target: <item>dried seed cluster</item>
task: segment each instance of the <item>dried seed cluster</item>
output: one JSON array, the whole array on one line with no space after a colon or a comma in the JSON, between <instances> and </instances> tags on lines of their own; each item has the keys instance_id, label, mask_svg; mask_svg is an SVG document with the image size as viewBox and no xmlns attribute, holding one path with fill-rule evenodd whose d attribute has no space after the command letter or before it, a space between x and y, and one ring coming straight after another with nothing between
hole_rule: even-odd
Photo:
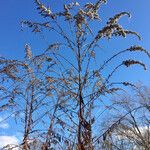
<instances>
[{"instance_id":1,"label":"dried seed cluster","mask_svg":"<svg viewBox=\"0 0 150 150\"><path fill-rule=\"evenodd\" d=\"M138 33L131 31L123 29L123 27L122 26L118 24L118 20L123 16L128 15L130 17L131 17L130 13L126 12L122 12L116 15L112 18L111 17L107 23L107 24L104 28L100 30L95 38L95 42L99 40L100 38L105 37L109 39L113 36L118 36L127 37L125 36L129 34L136 35L139 39L139 40L141 39L139 35L138 34Z\"/></svg>"},{"instance_id":2,"label":"dried seed cluster","mask_svg":"<svg viewBox=\"0 0 150 150\"><path fill-rule=\"evenodd\" d=\"M142 66L143 66L144 70L146 70L146 68L145 64L139 61L131 60L125 60L127 61L123 61L123 63L126 67L130 67L129 66L138 64Z\"/></svg>"},{"instance_id":3,"label":"dried seed cluster","mask_svg":"<svg viewBox=\"0 0 150 150\"><path fill-rule=\"evenodd\" d=\"M44 17L51 17L53 20L54 18L55 17L50 8L50 7L43 6L45 5L43 4L38 0L35 0L35 2L37 5L38 6L37 9L40 10L39 14L40 14Z\"/></svg>"},{"instance_id":4,"label":"dried seed cluster","mask_svg":"<svg viewBox=\"0 0 150 150\"><path fill-rule=\"evenodd\" d=\"M31 59L32 58L32 54L30 46L27 44L25 46L26 57L27 59Z\"/></svg>"},{"instance_id":5,"label":"dried seed cluster","mask_svg":"<svg viewBox=\"0 0 150 150\"><path fill-rule=\"evenodd\" d=\"M36 32L41 32L42 28L42 27L47 28L49 28L50 27L49 22L42 23L38 23L29 21L22 21L21 23L23 28L24 24L25 25L29 27L30 28L32 28L32 32L38 33Z\"/></svg>"},{"instance_id":6,"label":"dried seed cluster","mask_svg":"<svg viewBox=\"0 0 150 150\"><path fill-rule=\"evenodd\" d=\"M134 45L136 46L132 46L126 50L133 51L139 51L143 52L149 57L150 57L150 53L142 47L140 46Z\"/></svg>"},{"instance_id":7,"label":"dried seed cluster","mask_svg":"<svg viewBox=\"0 0 150 150\"><path fill-rule=\"evenodd\" d=\"M112 19L111 17L107 23L108 25L112 24L116 24L121 17L126 15L130 18L131 17L130 13L126 12L120 12L122 13L116 14Z\"/></svg>"}]
</instances>

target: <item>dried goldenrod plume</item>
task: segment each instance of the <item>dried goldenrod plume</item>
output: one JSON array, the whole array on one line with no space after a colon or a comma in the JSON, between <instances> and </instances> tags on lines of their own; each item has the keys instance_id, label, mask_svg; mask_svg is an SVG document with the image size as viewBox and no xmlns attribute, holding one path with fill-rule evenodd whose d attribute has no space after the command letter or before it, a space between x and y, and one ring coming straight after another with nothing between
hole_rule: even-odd
<instances>
[{"instance_id":1,"label":"dried goldenrod plume","mask_svg":"<svg viewBox=\"0 0 150 150\"><path fill-rule=\"evenodd\" d=\"M115 31L112 35L113 36L121 36L126 37L126 35L130 35L128 34L136 36L140 41L141 39L140 35L136 32L127 30L123 30L123 33L119 31Z\"/></svg>"},{"instance_id":2,"label":"dried goldenrod plume","mask_svg":"<svg viewBox=\"0 0 150 150\"><path fill-rule=\"evenodd\" d=\"M49 22L40 23L34 22L24 20L22 21L21 22L22 27L24 27L24 25L32 29L32 32L36 33L41 32L42 28L50 28Z\"/></svg>"},{"instance_id":3,"label":"dried goldenrod plume","mask_svg":"<svg viewBox=\"0 0 150 150\"><path fill-rule=\"evenodd\" d=\"M130 18L131 18L131 17L130 13L126 12L122 12L118 14L116 14L112 19L111 17L107 23L108 25L112 24L116 24L120 18L126 15Z\"/></svg>"},{"instance_id":4,"label":"dried goldenrod plume","mask_svg":"<svg viewBox=\"0 0 150 150\"><path fill-rule=\"evenodd\" d=\"M113 94L115 92L119 91L117 90L123 90L120 88L112 88L105 91L108 92L106 93Z\"/></svg>"},{"instance_id":5,"label":"dried goldenrod plume","mask_svg":"<svg viewBox=\"0 0 150 150\"><path fill-rule=\"evenodd\" d=\"M125 30L122 26L118 24L119 19L123 16L128 15L128 17L131 17L130 13L126 12L122 12L116 15L112 18L108 19L110 20L108 21L106 26L105 26L100 30L99 31L96 37L95 38L94 42L96 42L103 37L105 37L109 39L113 36L118 36L127 37L125 36L129 34L137 36L140 41L141 39L140 35L136 32L128 30Z\"/></svg>"},{"instance_id":6,"label":"dried goldenrod plume","mask_svg":"<svg viewBox=\"0 0 150 150\"><path fill-rule=\"evenodd\" d=\"M68 5L64 5L64 10L65 10L63 14L62 15L67 19L65 20L69 20L72 19L72 15L69 10L71 9Z\"/></svg>"},{"instance_id":7,"label":"dried goldenrod plume","mask_svg":"<svg viewBox=\"0 0 150 150\"><path fill-rule=\"evenodd\" d=\"M99 16L98 11L99 10L95 9L95 5L91 3L87 3L84 7L85 7L85 12L86 16L90 19L99 19Z\"/></svg>"},{"instance_id":8,"label":"dried goldenrod plume","mask_svg":"<svg viewBox=\"0 0 150 150\"><path fill-rule=\"evenodd\" d=\"M84 7L84 12L85 16L89 17L88 18L93 20L94 19L100 19L98 12L100 5L107 2L106 0L100 0L95 3L97 4L90 3L86 3Z\"/></svg>"},{"instance_id":9,"label":"dried goldenrod plume","mask_svg":"<svg viewBox=\"0 0 150 150\"><path fill-rule=\"evenodd\" d=\"M125 34L128 35L129 34L134 35L140 40L141 40L141 36L136 32L128 30L124 30Z\"/></svg>"},{"instance_id":10,"label":"dried goldenrod plume","mask_svg":"<svg viewBox=\"0 0 150 150\"><path fill-rule=\"evenodd\" d=\"M134 45L136 46L131 46L131 47L126 50L128 50L132 52L133 51L139 51L143 52L149 57L150 57L150 53L142 47L140 46Z\"/></svg>"},{"instance_id":11,"label":"dried goldenrod plume","mask_svg":"<svg viewBox=\"0 0 150 150\"><path fill-rule=\"evenodd\" d=\"M14 80L18 80L19 79L16 75L15 73L19 72L18 71L17 67L13 64L10 64L6 66L1 70L0 69L0 73L4 73L5 74L10 78Z\"/></svg>"},{"instance_id":12,"label":"dried goldenrod plume","mask_svg":"<svg viewBox=\"0 0 150 150\"><path fill-rule=\"evenodd\" d=\"M25 50L26 56L24 56L28 59L31 59L32 58L32 54L30 46L27 44L25 46Z\"/></svg>"},{"instance_id":13,"label":"dried goldenrod plume","mask_svg":"<svg viewBox=\"0 0 150 150\"><path fill-rule=\"evenodd\" d=\"M118 24L110 24L109 26L109 24L106 26L98 32L98 34L95 38L95 42L102 38L103 37L105 37L109 39L113 36L118 36L127 37L125 36L129 34L137 36L140 41L141 39L140 35L136 32L127 30L124 30L123 27Z\"/></svg>"},{"instance_id":14,"label":"dried goldenrod plume","mask_svg":"<svg viewBox=\"0 0 150 150\"><path fill-rule=\"evenodd\" d=\"M37 5L38 6L37 9L41 11L38 13L45 17L49 17L53 19L54 19L54 15L49 7L47 7L42 3L38 0L35 0L35 2Z\"/></svg>"},{"instance_id":15,"label":"dried goldenrod plume","mask_svg":"<svg viewBox=\"0 0 150 150\"><path fill-rule=\"evenodd\" d=\"M104 28L99 31L97 36L95 38L95 42L99 40L100 38L105 37L109 39L109 37L110 39L112 35L117 31L118 34L116 35L125 37L126 36L126 32L125 34L124 30L120 25L116 24L112 24L112 25L105 26Z\"/></svg>"},{"instance_id":16,"label":"dried goldenrod plume","mask_svg":"<svg viewBox=\"0 0 150 150\"><path fill-rule=\"evenodd\" d=\"M142 66L143 66L144 70L146 70L146 68L145 64L139 61L133 60L126 60L122 62L124 63L123 64L127 67L129 67L129 66L138 64Z\"/></svg>"},{"instance_id":17,"label":"dried goldenrod plume","mask_svg":"<svg viewBox=\"0 0 150 150\"><path fill-rule=\"evenodd\" d=\"M85 12L81 9L80 11L79 9L79 11L75 17L74 18L76 21L76 25L80 31L82 27L82 24L85 24L86 21L84 15Z\"/></svg>"},{"instance_id":18,"label":"dried goldenrod plume","mask_svg":"<svg viewBox=\"0 0 150 150\"><path fill-rule=\"evenodd\" d=\"M60 43L52 43L54 44L50 44L46 50L45 52L54 51L59 50L59 49L61 45Z\"/></svg>"},{"instance_id":19,"label":"dried goldenrod plume","mask_svg":"<svg viewBox=\"0 0 150 150\"><path fill-rule=\"evenodd\" d=\"M98 10L101 4L106 3L107 3L107 0L98 0L95 5L95 10Z\"/></svg>"},{"instance_id":20,"label":"dried goldenrod plume","mask_svg":"<svg viewBox=\"0 0 150 150\"><path fill-rule=\"evenodd\" d=\"M133 84L128 82L122 82L123 85L126 86L137 87Z\"/></svg>"},{"instance_id":21,"label":"dried goldenrod plume","mask_svg":"<svg viewBox=\"0 0 150 150\"><path fill-rule=\"evenodd\" d=\"M58 16L64 16L66 21L67 19L68 21L70 20L74 20L74 16L72 15L71 10L73 10L74 7L80 6L81 5L77 2L71 2L73 3L65 4L63 8L64 8L64 11L62 12L55 13L55 17Z\"/></svg>"},{"instance_id":22,"label":"dried goldenrod plume","mask_svg":"<svg viewBox=\"0 0 150 150\"><path fill-rule=\"evenodd\" d=\"M74 7L75 6L79 6L81 5L77 2L73 2L67 5L67 4L64 5L64 9L68 11Z\"/></svg>"}]
</instances>

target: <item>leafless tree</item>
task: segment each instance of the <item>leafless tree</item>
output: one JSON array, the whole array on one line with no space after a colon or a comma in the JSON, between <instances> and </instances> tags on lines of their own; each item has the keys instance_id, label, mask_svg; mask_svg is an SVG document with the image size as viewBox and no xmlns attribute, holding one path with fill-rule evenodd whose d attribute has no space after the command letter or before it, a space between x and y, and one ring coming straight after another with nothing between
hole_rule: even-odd
<instances>
[{"instance_id":1,"label":"leafless tree","mask_svg":"<svg viewBox=\"0 0 150 150\"><path fill-rule=\"evenodd\" d=\"M115 98L114 102L116 105L114 110L118 112L112 113L115 114L111 116L109 122L106 118L107 126L105 122L104 124L106 125L104 130L106 130L103 135L101 139L104 147L104 149L118 149L124 150L129 149L144 150L148 150L150 147L150 122L149 118L150 118L149 114L150 110L149 108L150 104L150 99L149 94L150 96L150 90L149 88L144 86L139 86L141 87L138 87L132 91L132 95L129 95L125 94L122 98Z\"/></svg>"}]
</instances>

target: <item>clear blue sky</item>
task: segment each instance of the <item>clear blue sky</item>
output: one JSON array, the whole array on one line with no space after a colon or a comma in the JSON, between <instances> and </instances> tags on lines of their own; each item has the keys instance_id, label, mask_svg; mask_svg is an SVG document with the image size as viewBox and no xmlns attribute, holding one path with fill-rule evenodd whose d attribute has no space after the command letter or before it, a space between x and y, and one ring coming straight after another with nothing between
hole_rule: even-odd
<instances>
[{"instance_id":1,"label":"clear blue sky","mask_svg":"<svg viewBox=\"0 0 150 150\"><path fill-rule=\"evenodd\" d=\"M39 21L40 17L37 12L33 0L0 0L0 55L8 58L17 59L17 58L22 59L24 56L24 44L29 43L32 47L33 53L36 54L41 52L45 49L47 45L45 41L39 36L32 33L26 29L22 32L21 29L20 21L24 19L29 20ZM131 45L142 45L145 49L150 50L150 1L148 0L108 0L108 4L103 6L100 12L101 18L104 22L103 23L107 22L106 18L112 17L116 13L123 11L131 12L133 18L129 19L126 17L121 20L122 25L126 27L127 29L131 29L137 31L142 37L142 41L138 41L135 37L130 36L125 39L117 39L104 42L103 49L104 51L101 56L106 58L114 54L115 50L121 50L130 46ZM124 80L136 82L137 81L141 81L148 86L150 83L150 62L148 58L143 55L134 54L132 58L137 58L147 64L148 70L146 72L141 69L141 67L135 67L132 69L120 70L118 74L113 79L120 80ZM60 3L65 2L62 0L44 0L46 4L50 4L52 10L59 9L60 7ZM130 55L127 54L125 58L128 59ZM0 135L3 129L0 128ZM89 0L82 0L82 4L83 2ZM51 42L54 39L50 39ZM9 132L12 134L14 133ZM53 35L50 36L53 37ZM99 27L94 27L97 28Z\"/></svg>"}]
</instances>

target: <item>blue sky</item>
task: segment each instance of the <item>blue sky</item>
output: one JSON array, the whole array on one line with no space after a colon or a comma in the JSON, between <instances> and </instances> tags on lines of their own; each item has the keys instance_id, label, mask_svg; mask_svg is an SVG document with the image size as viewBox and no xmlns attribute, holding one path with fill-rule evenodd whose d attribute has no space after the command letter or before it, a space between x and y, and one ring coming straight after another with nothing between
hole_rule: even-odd
<instances>
[{"instance_id":1,"label":"blue sky","mask_svg":"<svg viewBox=\"0 0 150 150\"><path fill-rule=\"evenodd\" d=\"M34 54L37 54L41 52L45 49L47 45L46 41L42 39L42 37L34 34L29 31L31 30L26 29L22 32L21 29L20 21L24 19L27 20L32 20L37 21L41 20L38 14L34 4L33 0L0 0L0 56L3 56L7 58L18 59L22 59L24 56L24 45L28 42L31 46ZM112 0L107 3L108 4L103 6L100 12L101 19L106 23L107 19L111 17L115 14L122 11L129 11L132 15L131 19L125 17L121 20L121 24L127 28L127 29L131 29L138 32L142 37L142 41L138 41L134 36L130 36L125 39L116 39L108 41L104 41L102 47L102 54L98 57L101 58L102 56L102 60L104 60L113 54L117 51L130 47L130 45L142 45L145 49L150 50L150 15L149 17L150 11L150 1L146 0ZM140 81L147 85L150 85L150 63L149 59L145 56L141 54L134 54L131 58L137 58L147 64L148 69L146 72L141 69L141 67L133 67L130 69L122 69L114 76L114 80L127 80L135 82ZM45 0L45 4L49 4L53 10L61 8L60 3L70 1L64 0L66 1L60 0ZM118 60L124 58L128 59L131 55L126 54L125 56L121 56ZM47 39L48 42L53 40L53 35L49 35L50 39ZM0 135L4 129L0 124ZM86 2L88 0L82 0L82 3ZM98 29L98 26L94 27ZM9 124L7 127L9 128ZM6 131L6 125L5 128Z\"/></svg>"}]
</instances>

